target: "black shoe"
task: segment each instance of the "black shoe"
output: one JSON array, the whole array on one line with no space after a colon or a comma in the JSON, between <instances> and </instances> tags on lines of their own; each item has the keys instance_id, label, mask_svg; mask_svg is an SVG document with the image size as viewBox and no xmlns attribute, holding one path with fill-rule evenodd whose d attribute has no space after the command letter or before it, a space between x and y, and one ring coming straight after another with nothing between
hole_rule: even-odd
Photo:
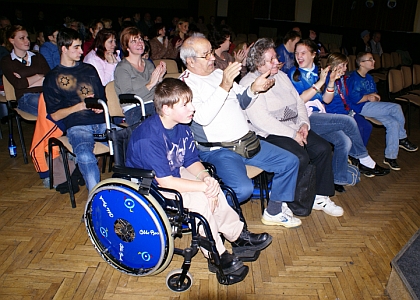
<instances>
[{"instance_id":1,"label":"black shoe","mask_svg":"<svg viewBox=\"0 0 420 300\"><path fill-rule=\"evenodd\" d=\"M244 228L239 237L236 241L232 242L231 243L233 248L235 248L240 251L242 249L246 249L255 251L264 249L265 248L270 244L272 240L272 236L267 233L263 233L259 234L252 233L246 229L245 230Z\"/></svg>"},{"instance_id":2,"label":"black shoe","mask_svg":"<svg viewBox=\"0 0 420 300\"><path fill-rule=\"evenodd\" d=\"M335 191L342 193L346 191L343 185L335 184L334 185Z\"/></svg>"},{"instance_id":3,"label":"black shoe","mask_svg":"<svg viewBox=\"0 0 420 300\"><path fill-rule=\"evenodd\" d=\"M247 275L249 271L249 267L244 265L241 268L234 272L229 274L224 274L224 276L218 272L216 273L216 277L219 283L225 285L230 285L243 281Z\"/></svg>"},{"instance_id":4,"label":"black shoe","mask_svg":"<svg viewBox=\"0 0 420 300\"><path fill-rule=\"evenodd\" d=\"M244 266L242 261L237 257L235 255L231 254L227 251L226 251L221 255L220 260L220 265L224 274L226 275L235 272ZM210 272L215 273L220 269L214 264L214 262L209 259L208 262L208 267Z\"/></svg>"},{"instance_id":5,"label":"black shoe","mask_svg":"<svg viewBox=\"0 0 420 300\"><path fill-rule=\"evenodd\" d=\"M374 168L370 168L362 164L359 164L359 172L367 177L382 176L389 174L390 170L391 169L383 168L377 164L376 163Z\"/></svg>"},{"instance_id":6,"label":"black shoe","mask_svg":"<svg viewBox=\"0 0 420 300\"><path fill-rule=\"evenodd\" d=\"M358 167L360 163L359 159L355 158L351 156L347 157L349 158L349 161L351 165Z\"/></svg>"},{"instance_id":7,"label":"black shoe","mask_svg":"<svg viewBox=\"0 0 420 300\"><path fill-rule=\"evenodd\" d=\"M405 150L410 152L414 152L418 150L418 147L409 141L408 138L404 138L399 140L399 147Z\"/></svg>"},{"instance_id":8,"label":"black shoe","mask_svg":"<svg viewBox=\"0 0 420 300\"><path fill-rule=\"evenodd\" d=\"M399 165L398 164L396 159L391 159L385 158L383 162L388 165L389 165L391 169L397 171L401 169Z\"/></svg>"}]
</instances>

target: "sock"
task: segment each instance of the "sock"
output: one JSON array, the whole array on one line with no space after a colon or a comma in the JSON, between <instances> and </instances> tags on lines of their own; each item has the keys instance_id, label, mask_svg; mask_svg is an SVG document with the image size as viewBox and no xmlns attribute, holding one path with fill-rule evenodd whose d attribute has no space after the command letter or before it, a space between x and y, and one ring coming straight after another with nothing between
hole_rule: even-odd
<instances>
[{"instance_id":1,"label":"sock","mask_svg":"<svg viewBox=\"0 0 420 300\"><path fill-rule=\"evenodd\" d=\"M282 202L280 201L276 201L270 200L266 209L267 213L273 216L278 214L282 212Z\"/></svg>"},{"instance_id":2,"label":"sock","mask_svg":"<svg viewBox=\"0 0 420 300\"><path fill-rule=\"evenodd\" d=\"M374 160L369 156L371 155L369 155L363 158L359 158L360 162L360 163L369 168L374 168L376 164Z\"/></svg>"}]
</instances>

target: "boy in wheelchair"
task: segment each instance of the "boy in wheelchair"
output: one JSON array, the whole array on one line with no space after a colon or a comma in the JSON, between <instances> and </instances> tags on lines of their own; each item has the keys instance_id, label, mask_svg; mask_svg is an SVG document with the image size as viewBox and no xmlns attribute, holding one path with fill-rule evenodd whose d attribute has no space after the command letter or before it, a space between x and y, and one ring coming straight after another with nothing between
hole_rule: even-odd
<instances>
[{"instance_id":1,"label":"boy in wheelchair","mask_svg":"<svg viewBox=\"0 0 420 300\"><path fill-rule=\"evenodd\" d=\"M188 125L193 118L194 108L191 102L192 93L189 87L183 82L177 79L167 78L157 85L154 100L157 114L150 117L134 130L127 148L126 159L126 166L129 167L154 170L156 174L155 179L159 186L176 190L182 194L184 206L193 212L197 212L207 219L220 256L220 265L224 274L229 277L228 284L240 282L247 276L248 269L238 257L228 252L219 233L223 234L224 238L231 242L233 249L248 249L254 251L259 251L267 247L272 242L272 237L267 233L256 234L248 231L245 224L241 221L238 215L227 202L226 198L221 190L218 182L210 176L200 161L191 131ZM216 272L217 268L213 263L207 250L201 248L205 256L209 261L209 268L210 272ZM200 225L199 233L204 237L204 231Z\"/></svg>"}]
</instances>

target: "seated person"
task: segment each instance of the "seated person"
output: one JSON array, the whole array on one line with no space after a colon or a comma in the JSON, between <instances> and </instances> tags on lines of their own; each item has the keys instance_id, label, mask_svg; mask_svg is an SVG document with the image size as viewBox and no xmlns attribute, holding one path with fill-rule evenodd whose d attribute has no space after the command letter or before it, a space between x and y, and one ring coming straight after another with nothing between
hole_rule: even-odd
<instances>
[{"instance_id":1,"label":"seated person","mask_svg":"<svg viewBox=\"0 0 420 300\"><path fill-rule=\"evenodd\" d=\"M298 168L298 158L289 152L264 141L260 141L260 150L247 157L234 151L233 147L221 147L227 143L237 145L244 137L250 133L247 121L244 116L243 110L257 101L259 92L266 91L274 84L274 80L268 79L269 71L260 76L247 88L234 83L234 78L238 76L242 67L241 63L233 62L223 71L214 67L215 57L210 43L202 34L195 34L184 42L181 48L181 58L187 67L180 77L191 89L193 94L192 102L195 108L193 120L191 127L199 150L200 158L204 161L211 163L215 166L219 176L227 186L231 187L237 195L239 202L243 202L249 199L254 189L252 181L247 175L245 165L252 165L274 174L270 200L262 218L262 222L267 225L279 225L289 228L301 225L301 220L294 217L286 202L292 202L294 198Z\"/></svg>"},{"instance_id":2,"label":"seated person","mask_svg":"<svg viewBox=\"0 0 420 300\"><path fill-rule=\"evenodd\" d=\"M178 40L174 47L166 35L166 30L164 24L160 23L155 25L156 35L153 39L150 40L151 52L151 59L155 60L158 59L176 59L179 53L180 46L182 45L183 40Z\"/></svg>"},{"instance_id":3,"label":"seated person","mask_svg":"<svg viewBox=\"0 0 420 300\"><path fill-rule=\"evenodd\" d=\"M104 89L95 68L91 65L79 62L80 58L83 53L81 40L78 32L70 28L66 28L59 31L57 42L61 56L60 64L48 73L44 82L44 96L47 112L47 117L59 126L60 129L67 132L67 136L71 145L81 172L86 183L89 193L100 180L100 175L96 158L93 152L95 142L94 138L94 134L103 134L106 130L105 120L103 110L86 108L84 99L93 96L105 100Z\"/></svg>"},{"instance_id":4,"label":"seated person","mask_svg":"<svg viewBox=\"0 0 420 300\"><path fill-rule=\"evenodd\" d=\"M240 77L241 78L246 75L247 71L246 64L246 57L248 53L248 49L245 45L244 49L240 49L232 55L228 51L231 44L231 32L226 28L219 30L214 30L209 33L208 38L214 51L215 61L215 68L223 70L231 63L236 61L242 64L242 67Z\"/></svg>"},{"instance_id":5,"label":"seated person","mask_svg":"<svg viewBox=\"0 0 420 300\"><path fill-rule=\"evenodd\" d=\"M352 73L348 79L349 101L349 105L351 109L365 117L371 117L376 119L384 125L386 129L386 143L384 163L390 166L394 170L400 170L397 160L399 148L412 152L417 151L418 147L409 141L405 129L405 119L400 105L395 103L387 102L380 102L381 98L377 92L376 85L372 77L368 72L374 69L374 60L371 53L362 52L357 55L356 62L357 70Z\"/></svg>"},{"instance_id":6,"label":"seated person","mask_svg":"<svg viewBox=\"0 0 420 300\"><path fill-rule=\"evenodd\" d=\"M52 69L58 65L59 65L60 61L60 56L57 45L57 37L59 29L58 27L46 27L45 32L45 36L47 37L47 41L41 46L39 52L43 55L47 62L50 68L51 69Z\"/></svg>"},{"instance_id":7,"label":"seated person","mask_svg":"<svg viewBox=\"0 0 420 300\"><path fill-rule=\"evenodd\" d=\"M13 25L6 32L6 44L8 49L12 50L11 54L2 58L1 63L1 68L4 75L14 88L16 97L18 104L18 108L37 117L38 111L38 104L39 98L42 88L44 77L50 70L45 58L40 54L29 51L30 47L30 42L28 34L25 28L19 25Z\"/></svg>"},{"instance_id":8,"label":"seated person","mask_svg":"<svg viewBox=\"0 0 420 300\"><path fill-rule=\"evenodd\" d=\"M347 176L348 172L348 155L360 160L359 167L360 172L368 177L388 175L389 170L381 167L371 158L363 142L355 120L351 117L347 115L326 113L324 105L320 102L324 99L321 93L321 89L324 85L329 72L329 67L321 70L320 75L318 75L318 68L315 62L317 58L317 46L313 41L307 40L301 40L296 45L295 55L299 68L293 67L289 73L289 77L304 102L307 109L312 130L319 135L334 145L333 162L334 181L336 185L345 185L350 184ZM327 91L333 89L333 86L327 86ZM336 75L333 71L332 77L335 78Z\"/></svg>"},{"instance_id":9,"label":"seated person","mask_svg":"<svg viewBox=\"0 0 420 300\"><path fill-rule=\"evenodd\" d=\"M116 36L115 32L109 29L101 29L97 34L93 43L93 48L84 58L83 62L93 65L97 71L100 78L103 86L106 86L109 82L114 80L114 72L118 62L122 61L119 56L119 50L116 50Z\"/></svg>"},{"instance_id":10,"label":"seated person","mask_svg":"<svg viewBox=\"0 0 420 300\"><path fill-rule=\"evenodd\" d=\"M301 34L296 31L292 30L292 31L287 32L283 39L283 43L276 48L275 50L278 56L278 60L282 65L280 66L280 70L287 74L289 71L294 65L294 52L296 43L301 39Z\"/></svg>"},{"instance_id":11,"label":"seated person","mask_svg":"<svg viewBox=\"0 0 420 300\"><path fill-rule=\"evenodd\" d=\"M372 130L372 124L360 115L351 110L348 104L348 91L347 82L348 76L344 75L347 69L348 58L344 54L338 53L333 53L328 56L326 65L329 69L329 76L327 76L325 86L331 86L331 89L324 89L323 101L326 105L325 108L327 113L333 113L349 115L354 118L358 126L364 145L367 146Z\"/></svg>"},{"instance_id":12,"label":"seated person","mask_svg":"<svg viewBox=\"0 0 420 300\"><path fill-rule=\"evenodd\" d=\"M91 20L90 24L88 26L87 38L85 40L83 44L83 55L86 56L93 48L94 41L99 31L103 29L103 23L99 20Z\"/></svg>"},{"instance_id":13,"label":"seated person","mask_svg":"<svg viewBox=\"0 0 420 300\"><path fill-rule=\"evenodd\" d=\"M375 31L372 36L372 38L370 41L371 48L372 52L372 54L378 54L380 57L383 53L383 50L380 42L381 38L381 33L377 31Z\"/></svg>"},{"instance_id":14,"label":"seated person","mask_svg":"<svg viewBox=\"0 0 420 300\"><path fill-rule=\"evenodd\" d=\"M124 94L135 94L140 97L146 102L154 99L155 86L161 81L166 72L166 64L162 61L156 68L149 60L142 58L145 48L144 42L140 32L136 27L127 27L121 32L120 41L124 58L117 64L114 75L114 82L117 95ZM132 125L138 123L142 116L140 106L136 104L123 104L122 108L128 125ZM146 114L154 114L154 109L153 104L146 105Z\"/></svg>"},{"instance_id":15,"label":"seated person","mask_svg":"<svg viewBox=\"0 0 420 300\"><path fill-rule=\"evenodd\" d=\"M356 55L360 52L366 52L371 53L372 51L370 42L370 33L368 30L364 30L360 35L361 39L358 43L356 47Z\"/></svg>"},{"instance_id":16,"label":"seated person","mask_svg":"<svg viewBox=\"0 0 420 300\"><path fill-rule=\"evenodd\" d=\"M157 85L155 92L155 104L157 114L150 117L134 130L128 145L126 156L126 166L136 168L154 170L156 174L155 179L159 186L177 190L182 194L184 207L205 217L209 223L212 234L216 242L216 247L221 257L221 263L225 275L243 273L237 282L245 278L248 268L234 255L227 251L219 234L222 233L226 239L232 243L233 251L238 247L245 248L255 251L265 249L271 242L272 238L268 233L255 234L248 231L236 212L230 207L217 181L209 175L199 159L191 131L188 125L191 121L194 114L194 107L191 102L192 98L192 92L185 83L177 79L168 78ZM200 234L204 236L203 226L200 226ZM208 258L208 252L202 248L204 255Z\"/></svg>"},{"instance_id":17,"label":"seated person","mask_svg":"<svg viewBox=\"0 0 420 300\"><path fill-rule=\"evenodd\" d=\"M38 31L37 34L35 45L34 45L32 50L35 52L39 52L40 48L45 42L45 40L44 31L42 30L43 31Z\"/></svg>"},{"instance_id":18,"label":"seated person","mask_svg":"<svg viewBox=\"0 0 420 300\"><path fill-rule=\"evenodd\" d=\"M310 161L316 166L316 196L313 208L317 210L322 210L331 216L343 216L343 209L335 204L330 198L334 193L334 181L332 167L332 150L330 144L310 129L310 124L305 105L285 73L279 71L277 55L274 49L275 46L271 39L264 38L259 40L251 47L247 60L247 65L250 71L239 83L244 86L249 86L259 75L270 71L270 76L275 79L275 85L268 91L260 95L257 101L246 109L246 113L251 130L255 131L261 139L280 147L292 153L298 157L300 162L299 166L298 183ZM306 145L306 149L302 146Z\"/></svg>"}]
</instances>

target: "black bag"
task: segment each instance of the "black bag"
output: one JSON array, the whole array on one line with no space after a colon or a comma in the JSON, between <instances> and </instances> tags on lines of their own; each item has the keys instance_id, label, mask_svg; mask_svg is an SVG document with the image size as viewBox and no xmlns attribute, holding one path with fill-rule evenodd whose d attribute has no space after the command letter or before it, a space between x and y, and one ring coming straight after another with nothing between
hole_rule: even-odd
<instances>
[{"instance_id":1,"label":"black bag","mask_svg":"<svg viewBox=\"0 0 420 300\"><path fill-rule=\"evenodd\" d=\"M306 216L310 215L314 202L316 194L316 166L310 163L305 170L300 180L297 184L295 194L295 198L293 202L288 202L287 205L296 216Z\"/></svg>"}]
</instances>

